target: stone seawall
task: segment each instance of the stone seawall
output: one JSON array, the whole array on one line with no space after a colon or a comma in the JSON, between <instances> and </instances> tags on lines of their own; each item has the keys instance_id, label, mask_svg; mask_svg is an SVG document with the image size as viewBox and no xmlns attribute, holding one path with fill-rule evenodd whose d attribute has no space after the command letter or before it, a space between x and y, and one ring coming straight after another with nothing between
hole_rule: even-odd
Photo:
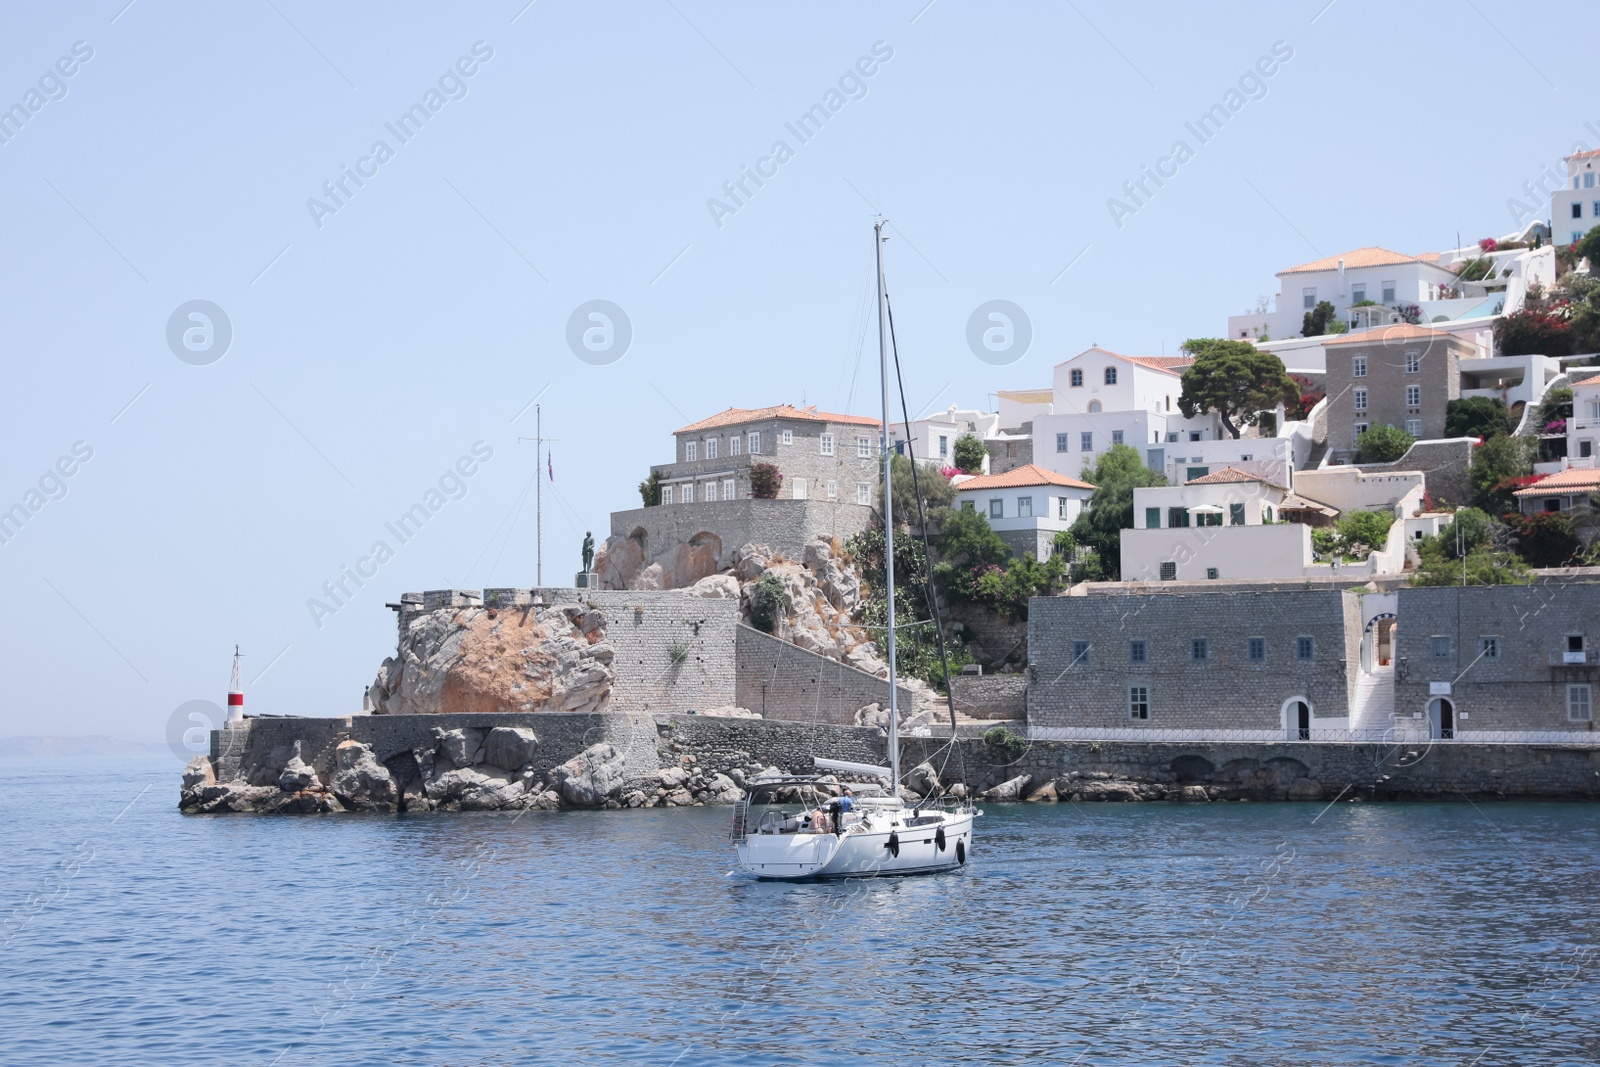
<instances>
[{"instance_id":1,"label":"stone seawall","mask_svg":"<svg viewBox=\"0 0 1600 1067\"><path fill-rule=\"evenodd\" d=\"M737 628L736 644L737 676L736 693L738 705L761 715L764 719L854 725L856 711L870 703L887 703L889 691L887 680L741 624ZM917 707L917 696L902 684L897 697L904 710Z\"/></svg>"},{"instance_id":2,"label":"stone seawall","mask_svg":"<svg viewBox=\"0 0 1600 1067\"><path fill-rule=\"evenodd\" d=\"M651 807L734 802L751 776L766 771L809 773L813 755L877 765L886 762L883 735L871 727L682 715L575 715L546 713L247 720L244 726L213 732L211 757L197 757L185 771L180 807L187 812L257 811L278 813ZM1447 743L1400 745L1321 743L1046 742L962 740L957 750L939 738L907 738L902 741L902 767L928 762L944 784L990 800L1271 800L1527 798L1600 799L1600 750L1575 745Z\"/></svg>"}]
</instances>

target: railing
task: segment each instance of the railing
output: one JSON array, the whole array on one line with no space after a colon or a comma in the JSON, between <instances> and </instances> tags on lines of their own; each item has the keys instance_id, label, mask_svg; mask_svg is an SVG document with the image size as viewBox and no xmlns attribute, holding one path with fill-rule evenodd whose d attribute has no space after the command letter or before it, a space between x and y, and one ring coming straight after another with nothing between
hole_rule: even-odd
<instances>
[{"instance_id":1,"label":"railing","mask_svg":"<svg viewBox=\"0 0 1600 1067\"><path fill-rule=\"evenodd\" d=\"M1548 654L1548 666L1579 666L1594 665L1597 661L1595 651L1591 650L1579 651L1552 652Z\"/></svg>"}]
</instances>

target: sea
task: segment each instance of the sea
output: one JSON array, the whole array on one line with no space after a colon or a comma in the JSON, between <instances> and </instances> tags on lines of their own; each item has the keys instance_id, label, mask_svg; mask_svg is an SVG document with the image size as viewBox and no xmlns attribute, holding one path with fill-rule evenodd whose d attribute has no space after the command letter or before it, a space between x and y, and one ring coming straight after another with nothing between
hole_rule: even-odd
<instances>
[{"instance_id":1,"label":"sea","mask_svg":"<svg viewBox=\"0 0 1600 1067\"><path fill-rule=\"evenodd\" d=\"M0 760L0 908L8 910L0 959L0 1064L325 1065L1218 1064L1564 1065L1600 1063L1600 807L1576 803L1283 803L995 805L984 810L969 864L952 874L836 883L763 883L734 873L727 808L568 813L185 817L176 810L180 764L168 753L108 757Z\"/></svg>"}]
</instances>

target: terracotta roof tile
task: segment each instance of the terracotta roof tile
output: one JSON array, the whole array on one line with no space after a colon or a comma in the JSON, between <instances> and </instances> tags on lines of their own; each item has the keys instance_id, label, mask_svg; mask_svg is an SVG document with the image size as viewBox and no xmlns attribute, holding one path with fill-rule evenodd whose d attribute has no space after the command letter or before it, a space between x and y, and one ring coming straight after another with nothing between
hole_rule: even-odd
<instances>
[{"instance_id":1,"label":"terracotta roof tile","mask_svg":"<svg viewBox=\"0 0 1600 1067\"><path fill-rule=\"evenodd\" d=\"M1230 466L1201 477L1189 480L1184 484L1193 485L1204 485L1255 482L1265 482L1265 479Z\"/></svg>"},{"instance_id":2,"label":"terracotta roof tile","mask_svg":"<svg viewBox=\"0 0 1600 1067\"><path fill-rule=\"evenodd\" d=\"M1027 464L1001 474L977 476L955 486L958 492L970 490L988 490L1046 485L1093 490L1096 486L1081 480L1067 477L1031 464Z\"/></svg>"},{"instance_id":3,"label":"terracotta roof tile","mask_svg":"<svg viewBox=\"0 0 1600 1067\"><path fill-rule=\"evenodd\" d=\"M1278 276L1297 273L1336 270L1342 258L1347 269L1393 265L1424 261L1422 257L1403 255L1374 245L1350 251L1340 255L1306 263L1278 272Z\"/></svg>"},{"instance_id":4,"label":"terracotta roof tile","mask_svg":"<svg viewBox=\"0 0 1600 1067\"><path fill-rule=\"evenodd\" d=\"M732 408L679 429L675 434L692 433L732 425L774 418L878 427L881 423L875 418L819 412L813 406L801 410L786 404L759 409L744 409Z\"/></svg>"},{"instance_id":5,"label":"terracotta roof tile","mask_svg":"<svg viewBox=\"0 0 1600 1067\"><path fill-rule=\"evenodd\" d=\"M1355 333L1338 336L1331 340L1324 342L1324 346L1347 344L1367 344L1420 339L1448 338L1454 335L1425 327L1403 323L1376 327Z\"/></svg>"},{"instance_id":6,"label":"terracotta roof tile","mask_svg":"<svg viewBox=\"0 0 1600 1067\"><path fill-rule=\"evenodd\" d=\"M1563 158L1567 160L1574 159L1583 159L1600 157L1600 149L1596 149L1577 153Z\"/></svg>"},{"instance_id":7,"label":"terracotta roof tile","mask_svg":"<svg viewBox=\"0 0 1600 1067\"><path fill-rule=\"evenodd\" d=\"M1560 495L1600 490L1600 469L1582 469L1570 468L1551 475L1524 489L1518 490L1512 495L1521 498Z\"/></svg>"},{"instance_id":8,"label":"terracotta roof tile","mask_svg":"<svg viewBox=\"0 0 1600 1067\"><path fill-rule=\"evenodd\" d=\"M1587 378L1574 382L1572 386L1584 386L1600 384L1600 374L1592 377Z\"/></svg>"}]
</instances>

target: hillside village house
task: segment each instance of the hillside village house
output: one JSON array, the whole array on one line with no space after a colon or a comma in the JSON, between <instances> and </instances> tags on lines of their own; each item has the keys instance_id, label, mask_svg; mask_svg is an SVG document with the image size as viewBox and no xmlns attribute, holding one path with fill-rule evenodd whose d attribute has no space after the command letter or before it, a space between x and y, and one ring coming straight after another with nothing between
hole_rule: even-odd
<instances>
[{"instance_id":1,"label":"hillside village house","mask_svg":"<svg viewBox=\"0 0 1600 1067\"><path fill-rule=\"evenodd\" d=\"M952 404L948 409L909 423L891 423L889 432L890 446L897 454L908 456L921 462L938 466L954 466L954 443L963 435L970 434L986 441L1000 434L998 413L961 409Z\"/></svg>"},{"instance_id":2,"label":"hillside village house","mask_svg":"<svg viewBox=\"0 0 1600 1067\"><path fill-rule=\"evenodd\" d=\"M1572 416L1567 422L1567 460L1572 467L1592 468L1596 466L1596 456L1600 454L1600 374L1579 379L1572 384L1573 398Z\"/></svg>"},{"instance_id":3,"label":"hillside village house","mask_svg":"<svg viewBox=\"0 0 1600 1067\"><path fill-rule=\"evenodd\" d=\"M1016 555L1030 554L1042 561L1049 558L1055 534L1069 529L1087 504L1096 486L1029 464L1001 474L978 476L959 482L956 487L957 506L978 510Z\"/></svg>"},{"instance_id":4,"label":"hillside village house","mask_svg":"<svg viewBox=\"0 0 1600 1067\"><path fill-rule=\"evenodd\" d=\"M1473 356L1471 347L1455 336L1419 326L1399 325L1336 337L1327 343L1328 447L1335 453L1353 451L1358 436L1372 426L1400 427L1419 439L1443 438L1447 402L1461 396L1460 362Z\"/></svg>"},{"instance_id":5,"label":"hillside village house","mask_svg":"<svg viewBox=\"0 0 1600 1067\"><path fill-rule=\"evenodd\" d=\"M819 499L868 506L876 504L881 473L880 422L876 419L781 405L758 409L730 409L675 431L676 461L650 468L661 480L661 505L687 504L749 498L749 472L752 462L767 462L777 466L784 478L778 496L795 499Z\"/></svg>"},{"instance_id":6,"label":"hillside village house","mask_svg":"<svg viewBox=\"0 0 1600 1067\"><path fill-rule=\"evenodd\" d=\"M1335 566L1314 560L1311 532L1314 527L1331 525L1344 510L1390 510L1397 520L1384 547L1363 561L1340 564L1336 572L1350 575L1399 573L1406 563L1406 519L1422 506L1424 477L1416 471L1372 476L1352 467L1301 473L1296 480L1297 493L1249 472L1227 468L1179 485L1134 489L1134 528L1121 531L1121 567L1124 582L1160 582L1202 580L1292 579L1333 575ZM1312 486L1322 497L1311 497Z\"/></svg>"},{"instance_id":7,"label":"hillside village house","mask_svg":"<svg viewBox=\"0 0 1600 1067\"><path fill-rule=\"evenodd\" d=\"M1566 158L1568 186L1553 192L1551 199L1551 225L1554 240L1563 244L1569 244L1580 239L1591 229L1600 224L1600 181L1596 181L1600 168L1600 149L1576 153Z\"/></svg>"},{"instance_id":8,"label":"hillside village house","mask_svg":"<svg viewBox=\"0 0 1600 1067\"><path fill-rule=\"evenodd\" d=\"M1485 317L1522 308L1529 285L1551 286L1555 279L1554 250L1548 246L1482 253L1476 246L1414 256L1371 246L1289 268L1277 274L1280 286L1273 309L1228 317L1227 336L1235 339L1284 341L1301 336L1305 314L1324 301L1333 305L1335 314L1350 329L1364 329L1400 322L1400 309L1414 307L1422 323L1436 323ZM1468 261L1486 257L1490 263L1482 279L1463 281L1457 273Z\"/></svg>"},{"instance_id":9,"label":"hillside village house","mask_svg":"<svg viewBox=\"0 0 1600 1067\"><path fill-rule=\"evenodd\" d=\"M1550 475L1513 494L1522 514L1531 515L1543 512L1562 512L1585 511L1593 508L1595 494L1600 493L1600 469L1572 467Z\"/></svg>"}]
</instances>

